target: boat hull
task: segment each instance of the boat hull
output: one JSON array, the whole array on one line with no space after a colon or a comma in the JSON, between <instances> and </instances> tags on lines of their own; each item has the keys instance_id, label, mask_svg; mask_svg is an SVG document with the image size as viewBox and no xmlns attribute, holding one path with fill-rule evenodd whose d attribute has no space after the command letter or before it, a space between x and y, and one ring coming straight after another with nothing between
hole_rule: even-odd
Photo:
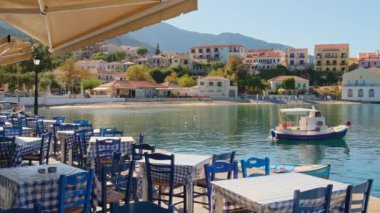
<instances>
[{"instance_id":1,"label":"boat hull","mask_svg":"<svg viewBox=\"0 0 380 213\"><path fill-rule=\"evenodd\" d=\"M330 164L324 165L314 165L310 166L306 165L290 164L280 164L278 165L274 165L273 169L275 173L280 173L295 172L313 176L316 177L327 179L329 179L331 166Z\"/></svg>"},{"instance_id":2,"label":"boat hull","mask_svg":"<svg viewBox=\"0 0 380 213\"><path fill-rule=\"evenodd\" d=\"M271 134L272 138L279 140L317 140L336 139L340 139L344 138L348 130L348 127L346 127L338 131L328 132L330 133L310 134L295 134L283 133L275 130L271 130Z\"/></svg>"}]
</instances>

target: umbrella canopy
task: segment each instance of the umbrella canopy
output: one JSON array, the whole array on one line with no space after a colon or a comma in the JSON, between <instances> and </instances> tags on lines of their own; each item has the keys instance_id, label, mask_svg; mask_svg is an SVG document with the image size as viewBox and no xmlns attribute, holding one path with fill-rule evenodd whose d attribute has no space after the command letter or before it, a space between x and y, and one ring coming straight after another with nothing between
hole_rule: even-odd
<instances>
[{"instance_id":1,"label":"umbrella canopy","mask_svg":"<svg viewBox=\"0 0 380 213\"><path fill-rule=\"evenodd\" d=\"M14 63L22 61L31 59L33 56L33 48L31 43L27 42L25 42L14 37L9 36L5 36L0 38L0 64L2 65Z\"/></svg>"},{"instance_id":2,"label":"umbrella canopy","mask_svg":"<svg viewBox=\"0 0 380 213\"><path fill-rule=\"evenodd\" d=\"M197 0L63 0L0 0L0 19L2 19L12 26L29 35L49 47L49 51L55 55L61 54L67 52L93 44L153 24L197 9Z\"/></svg>"}]
</instances>

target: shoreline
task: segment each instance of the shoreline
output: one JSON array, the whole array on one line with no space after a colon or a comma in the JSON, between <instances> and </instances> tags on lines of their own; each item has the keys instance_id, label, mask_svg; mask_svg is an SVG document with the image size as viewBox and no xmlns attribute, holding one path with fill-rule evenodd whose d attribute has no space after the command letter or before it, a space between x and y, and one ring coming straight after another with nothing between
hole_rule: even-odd
<instances>
[{"instance_id":1,"label":"shoreline","mask_svg":"<svg viewBox=\"0 0 380 213\"><path fill-rule=\"evenodd\" d=\"M267 102L245 102L223 101L162 101L160 102L107 102L103 103L83 104L72 104L64 105L48 106L44 106L44 108L48 108L57 109L70 107L71 108L84 108L101 109L105 107L110 108L138 108L142 107L146 108L163 107L163 106L168 107L176 107L209 106L239 106L262 105L302 105L325 104L337 105L342 104L362 104L357 102L337 101L316 101L315 103L297 102L292 102L284 104L279 104Z\"/></svg>"}]
</instances>

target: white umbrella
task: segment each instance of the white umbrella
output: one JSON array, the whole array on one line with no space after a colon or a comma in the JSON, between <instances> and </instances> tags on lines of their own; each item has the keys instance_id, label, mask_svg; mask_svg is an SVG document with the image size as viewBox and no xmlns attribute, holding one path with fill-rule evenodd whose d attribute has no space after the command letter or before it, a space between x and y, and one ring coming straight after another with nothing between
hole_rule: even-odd
<instances>
[{"instance_id":1,"label":"white umbrella","mask_svg":"<svg viewBox=\"0 0 380 213\"><path fill-rule=\"evenodd\" d=\"M116 36L148 26L179 15L183 13L189 12L197 9L197 0L63 0L0 0L0 18L9 24L39 41L48 46L50 52L56 55L75 50Z\"/></svg>"}]
</instances>

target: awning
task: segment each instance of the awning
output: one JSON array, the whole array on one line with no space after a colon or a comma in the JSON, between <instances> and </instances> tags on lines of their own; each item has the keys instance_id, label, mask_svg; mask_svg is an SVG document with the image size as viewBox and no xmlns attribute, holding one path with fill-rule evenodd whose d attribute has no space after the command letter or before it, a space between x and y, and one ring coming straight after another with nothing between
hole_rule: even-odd
<instances>
[{"instance_id":1,"label":"awning","mask_svg":"<svg viewBox=\"0 0 380 213\"><path fill-rule=\"evenodd\" d=\"M197 0L66 0L62 1L56 0L0 0L0 19L2 19L12 26L29 35L49 47L49 51L55 55L66 53L80 48L136 30L162 21L197 9Z\"/></svg>"},{"instance_id":2,"label":"awning","mask_svg":"<svg viewBox=\"0 0 380 213\"><path fill-rule=\"evenodd\" d=\"M11 36L5 36L0 38L0 64L2 65L14 63L22 61L31 59L33 56L33 48L31 44L31 43L23 41Z\"/></svg>"}]
</instances>

